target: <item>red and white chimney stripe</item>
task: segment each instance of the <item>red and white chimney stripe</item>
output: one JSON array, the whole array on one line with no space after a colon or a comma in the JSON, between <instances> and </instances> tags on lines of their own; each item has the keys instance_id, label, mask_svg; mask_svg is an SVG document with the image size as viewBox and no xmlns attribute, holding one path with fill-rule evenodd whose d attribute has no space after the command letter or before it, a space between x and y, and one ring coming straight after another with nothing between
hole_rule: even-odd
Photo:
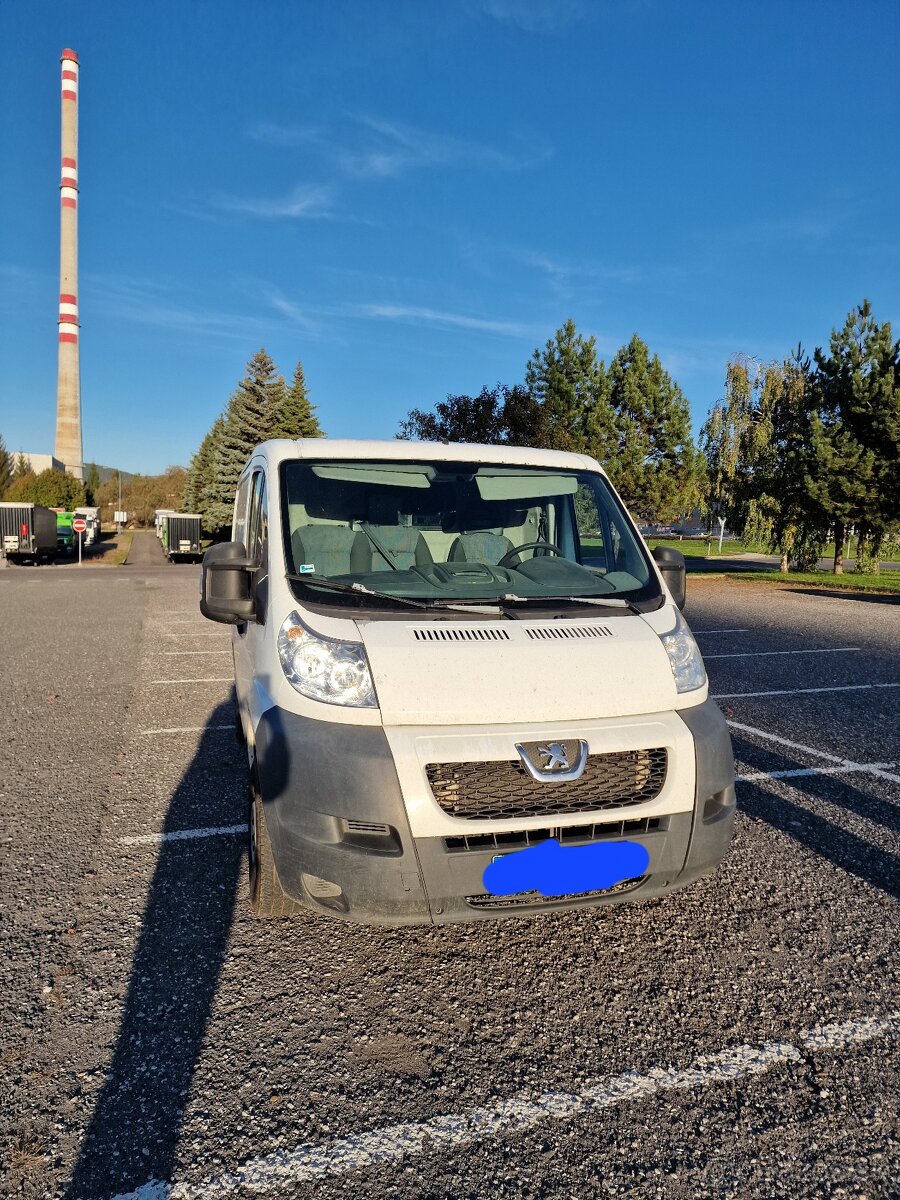
<instances>
[{"instance_id":1,"label":"red and white chimney stripe","mask_svg":"<svg viewBox=\"0 0 900 1200\"><path fill-rule=\"evenodd\" d=\"M61 58L62 68L61 74L62 92L62 99L77 102L79 67L77 56L74 51L67 49L62 52Z\"/></svg>"},{"instance_id":2,"label":"red and white chimney stripe","mask_svg":"<svg viewBox=\"0 0 900 1200\"><path fill-rule=\"evenodd\" d=\"M67 293L60 293L59 302L59 341L77 343L78 339L78 308L76 295Z\"/></svg>"}]
</instances>

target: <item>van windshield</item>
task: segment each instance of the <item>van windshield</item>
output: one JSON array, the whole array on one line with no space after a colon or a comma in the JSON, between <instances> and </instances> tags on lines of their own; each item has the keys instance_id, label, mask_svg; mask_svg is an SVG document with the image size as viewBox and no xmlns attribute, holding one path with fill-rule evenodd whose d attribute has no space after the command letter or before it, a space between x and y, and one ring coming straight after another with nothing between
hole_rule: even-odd
<instances>
[{"instance_id":1,"label":"van windshield","mask_svg":"<svg viewBox=\"0 0 900 1200\"><path fill-rule=\"evenodd\" d=\"M308 587L324 600L330 583L426 602L488 600L510 595L524 598L617 597L632 601L659 598L660 589L643 546L603 477L595 472L471 463L335 461L312 462L295 460L281 464L281 493L287 570L299 587Z\"/></svg>"}]
</instances>

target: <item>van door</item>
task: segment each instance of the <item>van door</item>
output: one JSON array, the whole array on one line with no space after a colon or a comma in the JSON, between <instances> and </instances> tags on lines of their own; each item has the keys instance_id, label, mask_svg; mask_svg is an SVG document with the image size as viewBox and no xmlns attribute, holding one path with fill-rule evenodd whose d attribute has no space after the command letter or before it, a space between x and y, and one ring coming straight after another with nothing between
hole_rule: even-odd
<instances>
[{"instance_id":1,"label":"van door","mask_svg":"<svg viewBox=\"0 0 900 1200\"><path fill-rule=\"evenodd\" d=\"M236 625L233 643L236 688L238 701L245 719L245 730L249 725L251 740L264 706L261 702L255 683L260 661L260 652L264 644L268 614L268 524L266 479L263 467L258 467L242 482L241 487L247 486L247 505L245 522L236 511L235 532L241 541L246 537L247 558L254 564L252 589L256 604L257 620Z\"/></svg>"}]
</instances>

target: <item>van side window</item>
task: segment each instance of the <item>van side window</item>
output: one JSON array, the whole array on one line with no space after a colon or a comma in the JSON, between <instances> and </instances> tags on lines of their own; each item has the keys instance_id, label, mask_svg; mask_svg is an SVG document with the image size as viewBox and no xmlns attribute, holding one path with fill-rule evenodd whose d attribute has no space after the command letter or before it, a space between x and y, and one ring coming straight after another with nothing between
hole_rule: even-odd
<instances>
[{"instance_id":1,"label":"van side window","mask_svg":"<svg viewBox=\"0 0 900 1200\"><path fill-rule=\"evenodd\" d=\"M250 492L251 476L243 477L239 485L236 497L232 540L241 542L246 546L248 497Z\"/></svg>"},{"instance_id":2,"label":"van side window","mask_svg":"<svg viewBox=\"0 0 900 1200\"><path fill-rule=\"evenodd\" d=\"M248 556L251 561L261 565L268 534L266 484L264 473L260 471L253 475L253 492L250 509L248 544Z\"/></svg>"},{"instance_id":3,"label":"van side window","mask_svg":"<svg viewBox=\"0 0 900 1200\"><path fill-rule=\"evenodd\" d=\"M574 507L583 563L607 568L606 553L604 544L603 525L591 488L582 483L578 488L574 498Z\"/></svg>"}]
</instances>

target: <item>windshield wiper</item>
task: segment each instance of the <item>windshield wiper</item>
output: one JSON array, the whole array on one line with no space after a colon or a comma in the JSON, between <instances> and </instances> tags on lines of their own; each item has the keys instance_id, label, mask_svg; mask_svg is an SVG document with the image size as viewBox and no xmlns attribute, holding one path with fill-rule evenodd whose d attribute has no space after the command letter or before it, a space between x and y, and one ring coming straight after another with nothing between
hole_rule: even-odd
<instances>
[{"instance_id":1,"label":"windshield wiper","mask_svg":"<svg viewBox=\"0 0 900 1200\"><path fill-rule=\"evenodd\" d=\"M557 596L544 596L540 595L522 596L510 594L499 597L503 601L522 603L533 603L538 602L553 603L568 602L608 608L625 608L640 616L640 610L630 601L623 598L614 596L602 597L589 597L573 595Z\"/></svg>"},{"instance_id":2,"label":"windshield wiper","mask_svg":"<svg viewBox=\"0 0 900 1200\"><path fill-rule=\"evenodd\" d=\"M438 609L451 611L474 612L490 615L503 616L505 611L499 606L487 605L474 606L464 601L458 604L438 601L421 601L371 589L360 583L344 584L311 574L302 575L287 573L285 578L335 592L359 596L366 596L389 601L427 611Z\"/></svg>"}]
</instances>

